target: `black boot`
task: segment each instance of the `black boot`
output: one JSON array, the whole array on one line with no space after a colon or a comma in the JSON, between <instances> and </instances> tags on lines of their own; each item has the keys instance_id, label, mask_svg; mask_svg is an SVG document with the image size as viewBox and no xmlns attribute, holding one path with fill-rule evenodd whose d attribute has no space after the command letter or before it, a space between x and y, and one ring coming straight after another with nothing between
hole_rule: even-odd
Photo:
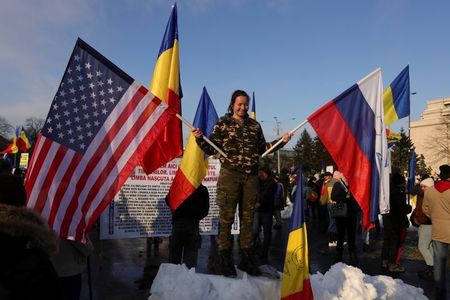
<instances>
[{"instance_id":1,"label":"black boot","mask_svg":"<svg viewBox=\"0 0 450 300\"><path fill-rule=\"evenodd\" d=\"M259 276L262 274L261 273L258 267L260 264L257 259L256 255L253 249L242 249L241 254L241 260L238 266L237 267L241 270L253 276Z\"/></svg>"},{"instance_id":2,"label":"black boot","mask_svg":"<svg viewBox=\"0 0 450 300\"><path fill-rule=\"evenodd\" d=\"M231 249L227 249L229 250L224 250L220 251L220 263L219 270L221 274L227 277L236 277L236 272L235 268L233 264L232 256L232 252Z\"/></svg>"}]
</instances>

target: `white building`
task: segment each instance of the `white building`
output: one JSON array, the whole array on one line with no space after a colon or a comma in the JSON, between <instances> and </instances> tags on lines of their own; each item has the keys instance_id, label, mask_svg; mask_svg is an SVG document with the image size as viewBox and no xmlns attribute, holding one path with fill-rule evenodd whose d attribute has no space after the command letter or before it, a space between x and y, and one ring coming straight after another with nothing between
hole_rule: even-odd
<instances>
[{"instance_id":1,"label":"white building","mask_svg":"<svg viewBox=\"0 0 450 300\"><path fill-rule=\"evenodd\" d=\"M450 164L450 98L441 98L427 101L427 107L421 115L421 119L410 123L410 137L416 148L417 155L424 154L426 165L432 168L435 174L439 174L439 166L443 164Z\"/></svg>"}]
</instances>

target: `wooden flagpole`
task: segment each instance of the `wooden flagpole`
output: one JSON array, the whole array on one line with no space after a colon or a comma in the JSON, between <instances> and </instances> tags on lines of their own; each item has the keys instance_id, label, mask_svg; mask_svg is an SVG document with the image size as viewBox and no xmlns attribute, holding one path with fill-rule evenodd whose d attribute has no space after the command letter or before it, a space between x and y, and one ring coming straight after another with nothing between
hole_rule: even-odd
<instances>
[{"instance_id":1,"label":"wooden flagpole","mask_svg":"<svg viewBox=\"0 0 450 300\"><path fill-rule=\"evenodd\" d=\"M227 155L219 148L210 140L204 135L201 137L208 143L219 153L224 157L227 158ZM178 118L186 125L190 128L193 129L195 129L195 127L188 121L180 115L177 112L176 114L177 118Z\"/></svg>"},{"instance_id":2,"label":"wooden flagpole","mask_svg":"<svg viewBox=\"0 0 450 300\"><path fill-rule=\"evenodd\" d=\"M274 145L261 155L262 159L264 157L271 152L280 144L283 142L283 138L279 138L281 139L276 143ZM307 123L307 120L304 121L298 125L288 133L293 134Z\"/></svg>"}]
</instances>

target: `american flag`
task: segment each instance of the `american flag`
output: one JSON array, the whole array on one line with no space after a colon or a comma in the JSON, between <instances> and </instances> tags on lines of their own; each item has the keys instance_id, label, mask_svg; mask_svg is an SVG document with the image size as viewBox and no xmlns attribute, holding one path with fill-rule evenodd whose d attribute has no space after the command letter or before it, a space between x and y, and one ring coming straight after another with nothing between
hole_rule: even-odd
<instances>
[{"instance_id":1,"label":"american flag","mask_svg":"<svg viewBox=\"0 0 450 300\"><path fill-rule=\"evenodd\" d=\"M166 104L148 92L146 88L138 84L130 77L82 40L78 39L59 87L51 105L45 124L38 138L28 172L25 185L28 196L27 206L35 210L48 220L48 224L63 238L78 240L84 240L87 233L110 202L139 162L142 155L154 141L172 115Z\"/></svg>"}]
</instances>

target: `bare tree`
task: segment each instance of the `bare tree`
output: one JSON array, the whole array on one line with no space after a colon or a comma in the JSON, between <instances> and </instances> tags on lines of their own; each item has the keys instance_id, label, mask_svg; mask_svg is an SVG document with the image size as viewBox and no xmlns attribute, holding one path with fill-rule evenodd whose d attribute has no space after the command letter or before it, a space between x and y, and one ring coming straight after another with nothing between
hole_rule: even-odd
<instances>
[{"instance_id":1,"label":"bare tree","mask_svg":"<svg viewBox=\"0 0 450 300\"><path fill-rule=\"evenodd\" d=\"M11 138L11 137L14 132L14 128L7 120L7 119L2 116L0 116L0 135L8 139Z\"/></svg>"},{"instance_id":2,"label":"bare tree","mask_svg":"<svg viewBox=\"0 0 450 300\"><path fill-rule=\"evenodd\" d=\"M40 132L44 126L45 124L45 120L40 118L32 117L30 117L26 119L25 124L24 126L30 140L32 147L34 147L34 145Z\"/></svg>"},{"instance_id":3,"label":"bare tree","mask_svg":"<svg viewBox=\"0 0 450 300\"><path fill-rule=\"evenodd\" d=\"M427 158L431 164L437 165L439 164L450 163L450 117L446 116L443 123L436 129L427 133L429 134L424 138L428 147L428 153Z\"/></svg>"}]
</instances>

